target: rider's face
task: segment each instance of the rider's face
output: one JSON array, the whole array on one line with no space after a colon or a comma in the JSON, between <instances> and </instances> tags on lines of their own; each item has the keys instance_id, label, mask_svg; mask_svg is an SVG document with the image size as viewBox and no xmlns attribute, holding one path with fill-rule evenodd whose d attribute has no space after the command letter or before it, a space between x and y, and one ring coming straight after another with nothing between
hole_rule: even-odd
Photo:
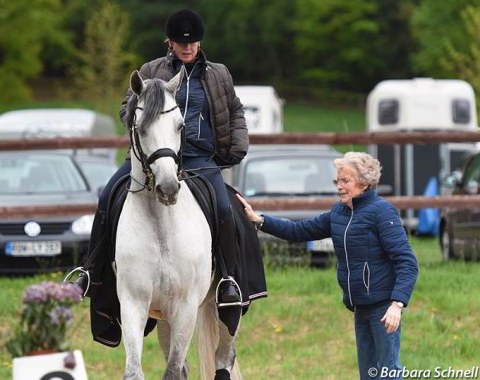
<instances>
[{"instance_id":1,"label":"rider's face","mask_svg":"<svg viewBox=\"0 0 480 380\"><path fill-rule=\"evenodd\" d=\"M194 61L198 53L200 46L200 42L185 43L181 43L170 41L170 46L177 58L178 58L184 63L189 63Z\"/></svg>"}]
</instances>

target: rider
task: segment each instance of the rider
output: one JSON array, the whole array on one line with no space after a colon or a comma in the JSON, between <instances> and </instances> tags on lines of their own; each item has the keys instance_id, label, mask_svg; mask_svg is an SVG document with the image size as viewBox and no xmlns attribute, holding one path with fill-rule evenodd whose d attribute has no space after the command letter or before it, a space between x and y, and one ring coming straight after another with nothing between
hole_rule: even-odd
<instances>
[{"instance_id":1,"label":"rider","mask_svg":"<svg viewBox=\"0 0 480 380\"><path fill-rule=\"evenodd\" d=\"M242 105L235 92L232 78L225 65L208 61L205 54L199 47L204 35L204 24L199 14L187 9L174 12L166 22L166 42L168 46L168 55L143 64L139 71L143 79L159 78L168 81L184 67L186 71L182 82L176 94L176 100L184 118L186 139L182 151L182 163L184 169L202 168L201 172L215 190L219 223L218 240L221 256L217 258L223 268L223 277L217 295L219 306L228 306L239 305L241 301L241 292L233 276L237 266L236 234L230 202L220 167L231 166L240 162L247 153L249 142L247 129ZM128 158L107 184L100 197L91 237L89 252L85 261L85 270L92 272L97 254L92 254L103 233L103 227L109 196L117 180L130 172L131 164ZM120 109L120 117L126 125L126 105L133 92L129 89ZM79 277L77 283L87 293L90 274Z\"/></svg>"}]
</instances>

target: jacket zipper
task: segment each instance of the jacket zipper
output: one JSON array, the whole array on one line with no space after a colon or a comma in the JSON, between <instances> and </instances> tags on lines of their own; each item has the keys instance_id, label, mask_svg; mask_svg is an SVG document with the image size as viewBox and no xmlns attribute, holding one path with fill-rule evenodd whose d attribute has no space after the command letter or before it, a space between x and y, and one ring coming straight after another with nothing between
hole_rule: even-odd
<instances>
[{"instance_id":1,"label":"jacket zipper","mask_svg":"<svg viewBox=\"0 0 480 380\"><path fill-rule=\"evenodd\" d=\"M206 77L207 73L207 72L210 68L207 63L204 74L201 78L202 84L204 88L206 97L208 104L209 108L210 124L212 128L212 132L214 137L214 141L216 142L216 141L215 118L213 116L212 111L213 113L212 101L210 97L209 89ZM216 146L217 144L215 143L215 151L214 156L216 153Z\"/></svg>"},{"instance_id":2,"label":"jacket zipper","mask_svg":"<svg viewBox=\"0 0 480 380\"><path fill-rule=\"evenodd\" d=\"M352 221L354 212L352 208L351 216L344 233L344 245L346 262L347 270L347 285L349 300L351 306L354 307L351 294L350 279L350 270L349 266L348 253L346 241L347 232Z\"/></svg>"},{"instance_id":3,"label":"jacket zipper","mask_svg":"<svg viewBox=\"0 0 480 380\"><path fill-rule=\"evenodd\" d=\"M370 295L369 291L370 283L370 271L369 266L367 261L365 261L363 271L363 279L364 285L367 291L367 295ZM365 278L365 274L367 271L367 279Z\"/></svg>"},{"instance_id":4,"label":"jacket zipper","mask_svg":"<svg viewBox=\"0 0 480 380\"><path fill-rule=\"evenodd\" d=\"M202 113L200 111L198 121L198 132L197 139L200 139L201 131L201 121L204 120Z\"/></svg>"},{"instance_id":5,"label":"jacket zipper","mask_svg":"<svg viewBox=\"0 0 480 380\"><path fill-rule=\"evenodd\" d=\"M192 68L191 72L188 74L184 64L185 73L187 73L186 78L187 78L186 87L186 94L185 107L184 112L183 119L186 120L187 110L188 110L189 96L190 78L193 73L195 68L198 63L198 61L197 61Z\"/></svg>"}]
</instances>

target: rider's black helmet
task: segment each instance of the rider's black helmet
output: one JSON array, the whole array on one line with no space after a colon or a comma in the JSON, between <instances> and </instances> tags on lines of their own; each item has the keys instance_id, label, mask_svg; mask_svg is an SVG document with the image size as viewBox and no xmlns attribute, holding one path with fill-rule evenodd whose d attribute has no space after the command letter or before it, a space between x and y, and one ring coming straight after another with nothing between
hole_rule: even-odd
<instances>
[{"instance_id":1,"label":"rider's black helmet","mask_svg":"<svg viewBox=\"0 0 480 380\"><path fill-rule=\"evenodd\" d=\"M166 22L165 29L167 38L173 42L184 43L188 43L200 41L203 39L204 33L204 26L203 21L197 13L187 9L183 9L172 14Z\"/></svg>"}]
</instances>

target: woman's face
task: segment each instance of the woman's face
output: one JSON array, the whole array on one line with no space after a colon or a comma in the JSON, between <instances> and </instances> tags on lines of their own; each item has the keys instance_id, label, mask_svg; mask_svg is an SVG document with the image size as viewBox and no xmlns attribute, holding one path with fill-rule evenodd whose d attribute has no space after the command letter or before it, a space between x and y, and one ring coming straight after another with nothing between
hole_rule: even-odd
<instances>
[{"instance_id":1,"label":"woman's face","mask_svg":"<svg viewBox=\"0 0 480 380\"><path fill-rule=\"evenodd\" d=\"M358 173L356 169L349 166L346 166L338 168L337 173L337 177L335 181L338 193L339 193L341 202L347 205L347 206L352 207L352 198L360 195L366 190L368 186L358 182Z\"/></svg>"},{"instance_id":2,"label":"woman's face","mask_svg":"<svg viewBox=\"0 0 480 380\"><path fill-rule=\"evenodd\" d=\"M184 64L189 63L194 61L198 53L200 46L200 42L185 43L181 43L170 41L170 47L173 51L178 59L180 59Z\"/></svg>"}]
</instances>

